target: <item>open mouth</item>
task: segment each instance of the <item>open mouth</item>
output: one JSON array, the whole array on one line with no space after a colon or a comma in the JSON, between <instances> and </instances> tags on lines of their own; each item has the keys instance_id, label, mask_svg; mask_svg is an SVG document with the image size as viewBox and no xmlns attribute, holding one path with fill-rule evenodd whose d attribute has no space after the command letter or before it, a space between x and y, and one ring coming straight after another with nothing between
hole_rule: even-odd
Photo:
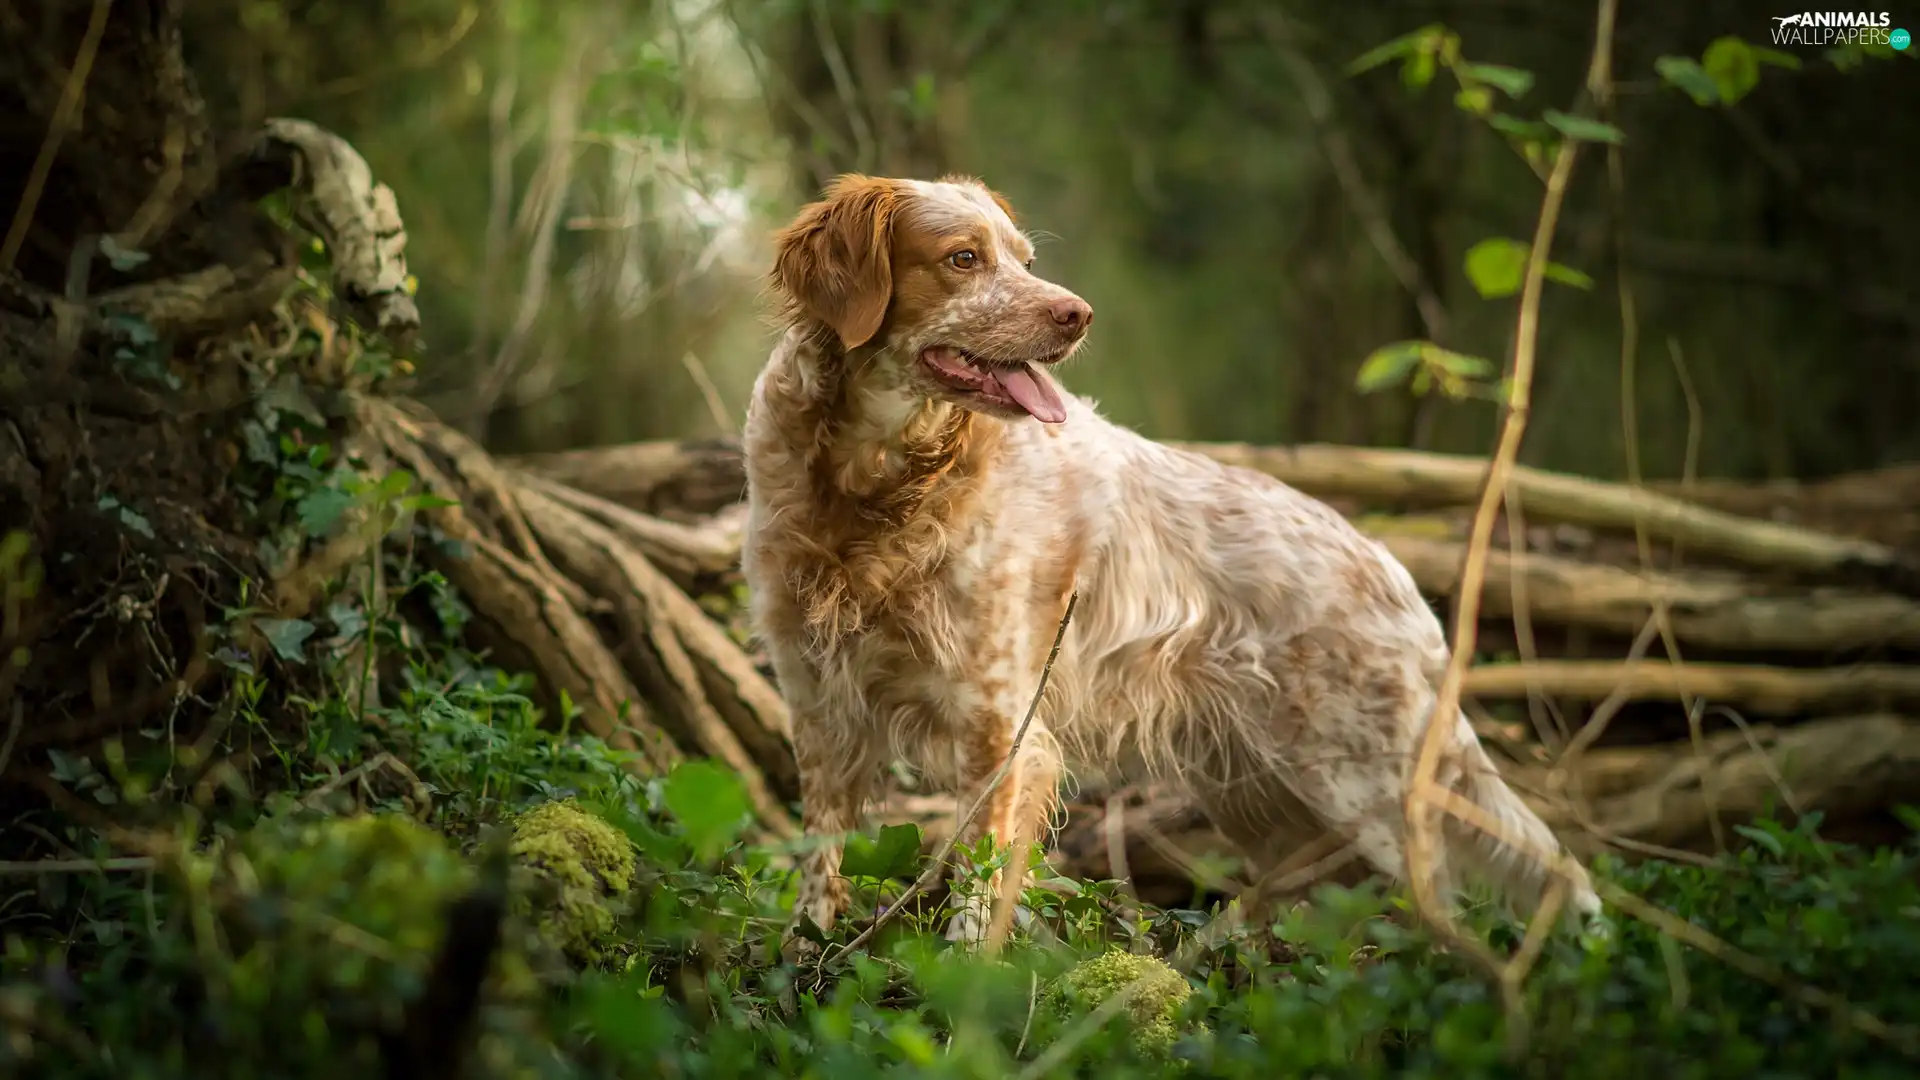
<instances>
[{"instance_id":1,"label":"open mouth","mask_svg":"<svg viewBox=\"0 0 1920 1080\"><path fill-rule=\"evenodd\" d=\"M1044 423L1057 424L1066 421L1067 413L1060 391L1050 376L1037 365L1053 362L1061 356L1048 357L1034 362L999 362L985 360L953 346L937 346L921 351L920 358L923 365L942 385L958 392L976 396L1007 409L1022 412Z\"/></svg>"}]
</instances>

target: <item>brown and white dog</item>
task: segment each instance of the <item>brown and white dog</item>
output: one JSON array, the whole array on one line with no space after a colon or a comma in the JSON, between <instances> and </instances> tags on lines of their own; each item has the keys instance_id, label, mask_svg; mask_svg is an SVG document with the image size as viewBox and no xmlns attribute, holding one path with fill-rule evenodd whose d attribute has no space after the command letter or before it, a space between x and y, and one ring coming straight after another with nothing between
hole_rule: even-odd
<instances>
[{"instance_id":1,"label":"brown and white dog","mask_svg":"<svg viewBox=\"0 0 1920 1080\"><path fill-rule=\"evenodd\" d=\"M1378 871L1405 879L1403 804L1415 751L1449 655L1440 622L1397 560L1328 507L1268 477L1156 443L1100 417L1092 403L1061 390L1050 370L1085 342L1094 314L1084 299L1032 273L1034 250L1001 197L968 178L932 182L844 175L778 235L774 280L787 330L755 384L744 435L750 510L743 561L754 621L791 711L806 833L824 839L856 830L891 761L902 758L969 805L1009 754L1071 593L1080 597L1043 700L1011 771L962 840L1034 841L1047 831L1064 767L1179 781L1253 861L1271 864L1303 823L1341 835ZM1445 896L1460 869L1480 874L1517 907L1538 904L1561 848L1551 832L1499 777L1463 714L1456 716L1442 781L1497 821L1508 842L1448 820L1437 863ZM848 901L836 839L805 856L795 913L828 928ZM985 928L977 893L950 924L949 937L975 941ZM1591 917L1601 905L1576 864L1570 907Z\"/></svg>"}]
</instances>

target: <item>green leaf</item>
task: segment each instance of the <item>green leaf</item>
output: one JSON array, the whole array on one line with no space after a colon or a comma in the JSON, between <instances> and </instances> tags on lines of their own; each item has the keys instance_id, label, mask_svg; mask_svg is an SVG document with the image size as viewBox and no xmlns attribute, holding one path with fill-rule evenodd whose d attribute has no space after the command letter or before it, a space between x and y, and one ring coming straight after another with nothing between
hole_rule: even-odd
<instances>
[{"instance_id":1,"label":"green leaf","mask_svg":"<svg viewBox=\"0 0 1920 1080\"><path fill-rule=\"evenodd\" d=\"M1363 393L1370 393L1395 385L1405 378L1419 361L1424 342L1408 340L1393 343L1378 348L1364 360L1356 377L1356 388Z\"/></svg>"},{"instance_id":2,"label":"green leaf","mask_svg":"<svg viewBox=\"0 0 1920 1080\"><path fill-rule=\"evenodd\" d=\"M861 834L850 837L844 849L841 871L846 877L897 878L912 877L918 874L922 842L921 832L916 824L882 825L877 839Z\"/></svg>"},{"instance_id":3,"label":"green leaf","mask_svg":"<svg viewBox=\"0 0 1920 1080\"><path fill-rule=\"evenodd\" d=\"M1545 123L1497 113L1485 118L1487 123L1496 130L1515 138L1531 140L1539 140L1551 137L1553 129Z\"/></svg>"},{"instance_id":4,"label":"green leaf","mask_svg":"<svg viewBox=\"0 0 1920 1080\"><path fill-rule=\"evenodd\" d=\"M1698 62L1689 57L1675 56L1662 56L1655 61L1654 68L1662 79L1686 93L1700 106L1710 106L1719 103L1719 85Z\"/></svg>"},{"instance_id":5,"label":"green leaf","mask_svg":"<svg viewBox=\"0 0 1920 1080\"><path fill-rule=\"evenodd\" d=\"M1735 825L1734 830L1777 858L1784 855L1784 847L1778 837L1767 831L1756 827L1745 825Z\"/></svg>"},{"instance_id":6,"label":"green leaf","mask_svg":"<svg viewBox=\"0 0 1920 1080\"><path fill-rule=\"evenodd\" d=\"M1411 56L1420 51L1426 51L1430 54L1437 46L1446 28L1437 22L1391 40L1368 51L1349 63L1347 70L1349 75L1356 75L1398 58Z\"/></svg>"},{"instance_id":7,"label":"green leaf","mask_svg":"<svg viewBox=\"0 0 1920 1080\"><path fill-rule=\"evenodd\" d=\"M1463 86L1455 95L1454 102L1461 110L1476 116L1484 115L1491 109L1493 102L1493 91L1486 86Z\"/></svg>"},{"instance_id":8,"label":"green leaf","mask_svg":"<svg viewBox=\"0 0 1920 1080\"><path fill-rule=\"evenodd\" d=\"M1529 251L1528 244L1507 238L1489 238L1476 243L1465 255L1464 268L1469 280L1482 298L1492 299L1507 297L1520 292Z\"/></svg>"},{"instance_id":9,"label":"green leaf","mask_svg":"<svg viewBox=\"0 0 1920 1080\"><path fill-rule=\"evenodd\" d=\"M1714 40L1703 53L1702 66L1717 87L1721 100L1730 106L1748 94L1758 85L1760 62L1746 42L1736 36L1728 35Z\"/></svg>"},{"instance_id":10,"label":"green leaf","mask_svg":"<svg viewBox=\"0 0 1920 1080\"><path fill-rule=\"evenodd\" d=\"M669 774L663 786L663 798L669 811L679 823L686 840L697 858L704 862L714 861L736 840L750 819L751 809L743 784L734 772L713 761L697 760L680 764Z\"/></svg>"},{"instance_id":11,"label":"green leaf","mask_svg":"<svg viewBox=\"0 0 1920 1080\"><path fill-rule=\"evenodd\" d=\"M1576 269L1549 260L1544 269L1544 277L1549 280L1584 290L1590 290L1594 283L1590 276Z\"/></svg>"},{"instance_id":12,"label":"green leaf","mask_svg":"<svg viewBox=\"0 0 1920 1080\"><path fill-rule=\"evenodd\" d=\"M278 656L287 662L300 663L304 658L303 650L306 642L315 633L315 625L303 619L286 619L265 618L256 620L255 624Z\"/></svg>"},{"instance_id":13,"label":"green leaf","mask_svg":"<svg viewBox=\"0 0 1920 1080\"><path fill-rule=\"evenodd\" d=\"M323 487L310 491L300 498L296 505L296 513L303 530L309 538L319 539L327 535L354 500L351 495L337 488Z\"/></svg>"},{"instance_id":14,"label":"green leaf","mask_svg":"<svg viewBox=\"0 0 1920 1080\"><path fill-rule=\"evenodd\" d=\"M1624 133L1613 125L1589 118L1579 117L1553 110L1545 110L1542 119L1569 138L1585 141L1616 144L1624 142Z\"/></svg>"},{"instance_id":15,"label":"green leaf","mask_svg":"<svg viewBox=\"0 0 1920 1080\"><path fill-rule=\"evenodd\" d=\"M1751 46L1752 54L1762 63L1795 71L1802 70L1803 64L1799 57L1787 52L1760 46Z\"/></svg>"},{"instance_id":16,"label":"green leaf","mask_svg":"<svg viewBox=\"0 0 1920 1080\"><path fill-rule=\"evenodd\" d=\"M406 493L414 483L414 476L410 471L402 469L389 473L382 478L377 489L378 495L384 499L396 498Z\"/></svg>"},{"instance_id":17,"label":"green leaf","mask_svg":"<svg viewBox=\"0 0 1920 1080\"><path fill-rule=\"evenodd\" d=\"M1518 99L1528 92L1534 81L1533 73L1525 70L1497 64L1474 63L1466 65L1465 72L1471 78L1497 88L1512 98Z\"/></svg>"},{"instance_id":18,"label":"green leaf","mask_svg":"<svg viewBox=\"0 0 1920 1080\"><path fill-rule=\"evenodd\" d=\"M1437 68L1437 64L1434 54L1429 51L1422 51L1408 58L1401 70L1402 82L1409 88L1415 90L1423 89L1430 84Z\"/></svg>"},{"instance_id":19,"label":"green leaf","mask_svg":"<svg viewBox=\"0 0 1920 1080\"><path fill-rule=\"evenodd\" d=\"M1494 373L1494 366L1491 361L1481 357L1459 353L1428 343L1423 343L1422 360L1429 367L1457 379L1473 379L1484 378Z\"/></svg>"}]
</instances>

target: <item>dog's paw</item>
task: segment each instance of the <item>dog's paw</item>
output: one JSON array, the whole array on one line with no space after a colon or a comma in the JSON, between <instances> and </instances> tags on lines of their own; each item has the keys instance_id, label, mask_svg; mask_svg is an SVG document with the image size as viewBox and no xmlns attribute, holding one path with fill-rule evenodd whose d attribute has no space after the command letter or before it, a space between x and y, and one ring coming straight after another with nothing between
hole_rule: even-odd
<instances>
[{"instance_id":1,"label":"dog's paw","mask_svg":"<svg viewBox=\"0 0 1920 1080\"><path fill-rule=\"evenodd\" d=\"M1603 911L1597 910L1582 914L1580 921L1580 935L1583 942L1589 945L1598 945L1610 942L1617 936L1617 928L1612 918Z\"/></svg>"},{"instance_id":2,"label":"dog's paw","mask_svg":"<svg viewBox=\"0 0 1920 1080\"><path fill-rule=\"evenodd\" d=\"M990 907L977 900L969 900L954 913L948 924L945 936L948 941L960 945L971 947L979 946L985 942L991 918Z\"/></svg>"}]
</instances>

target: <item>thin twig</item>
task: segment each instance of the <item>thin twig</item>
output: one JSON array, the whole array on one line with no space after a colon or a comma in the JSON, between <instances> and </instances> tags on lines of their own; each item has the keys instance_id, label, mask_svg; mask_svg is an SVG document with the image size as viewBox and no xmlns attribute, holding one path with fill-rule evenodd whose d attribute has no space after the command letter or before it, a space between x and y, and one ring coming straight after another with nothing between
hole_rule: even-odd
<instances>
[{"instance_id":1,"label":"thin twig","mask_svg":"<svg viewBox=\"0 0 1920 1080\"><path fill-rule=\"evenodd\" d=\"M1504 497L1526 428L1538 344L1540 307L1550 250L1579 150L1578 139L1563 139L1548 177L1524 278L1516 327L1507 409L1473 520L1458 587L1452 652L1424 732L1406 803L1408 879L1416 904L1443 936L1479 957L1486 949L1457 931L1452 915L1439 901L1432 872L1440 802L1451 792L1435 782L1443 751L1455 731L1466 670L1472 659L1494 520ZM1605 79L1610 68L1617 0L1599 0L1595 43L1587 82ZM1489 956L1480 956L1496 974L1501 966Z\"/></svg>"},{"instance_id":2,"label":"thin twig","mask_svg":"<svg viewBox=\"0 0 1920 1080\"><path fill-rule=\"evenodd\" d=\"M105 31L112 0L95 0L88 25L37 155L34 161L4 241L0 243L0 272L10 270L24 242L62 141L74 124L74 116L83 98L83 92Z\"/></svg>"},{"instance_id":3,"label":"thin twig","mask_svg":"<svg viewBox=\"0 0 1920 1080\"><path fill-rule=\"evenodd\" d=\"M822 961L838 959L867 944L889 922L908 907L909 902L929 888L943 873L954 848L989 799L1011 771L1039 706L1077 603L1077 590L1070 596L1026 713L1015 734L1011 747L997 770L982 789L964 815L957 819L954 830L928 867L894 903L878 915L866 929Z\"/></svg>"}]
</instances>

